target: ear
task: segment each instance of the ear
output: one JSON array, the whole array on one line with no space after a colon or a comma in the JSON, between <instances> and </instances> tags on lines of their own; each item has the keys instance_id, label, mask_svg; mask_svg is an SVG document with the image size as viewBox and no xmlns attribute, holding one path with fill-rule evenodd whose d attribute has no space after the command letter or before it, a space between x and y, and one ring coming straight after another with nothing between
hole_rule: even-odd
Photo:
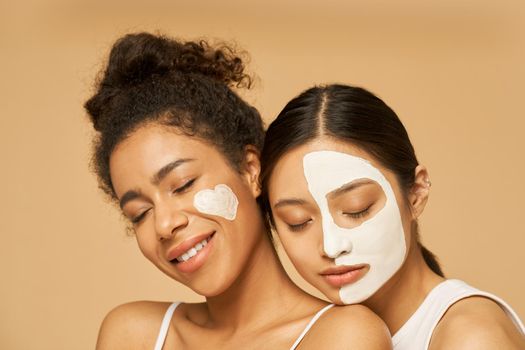
<instances>
[{"instance_id":1,"label":"ear","mask_svg":"<svg viewBox=\"0 0 525 350\"><path fill-rule=\"evenodd\" d=\"M251 190L255 198L256 198L261 194L261 190L259 182L259 178L261 170L260 158L260 154L256 147L249 145L245 147L245 154L243 167L241 169L241 173Z\"/></svg>"},{"instance_id":2,"label":"ear","mask_svg":"<svg viewBox=\"0 0 525 350\"><path fill-rule=\"evenodd\" d=\"M428 198L431 185L426 167L422 165L418 165L414 170L415 174L415 180L409 194L409 200L413 218L416 219L420 216L424 209L426 205Z\"/></svg>"}]
</instances>

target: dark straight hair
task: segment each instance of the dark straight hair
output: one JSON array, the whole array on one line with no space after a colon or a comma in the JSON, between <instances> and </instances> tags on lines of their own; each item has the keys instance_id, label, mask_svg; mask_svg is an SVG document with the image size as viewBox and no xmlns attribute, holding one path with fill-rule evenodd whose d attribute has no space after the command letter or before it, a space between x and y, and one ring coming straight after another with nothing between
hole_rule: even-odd
<instances>
[{"instance_id":1,"label":"dark straight hair","mask_svg":"<svg viewBox=\"0 0 525 350\"><path fill-rule=\"evenodd\" d=\"M414 171L418 164L414 149L403 125L394 111L378 97L363 88L337 84L322 86L316 86L305 91L288 103L268 128L261 157L262 167L261 182L263 190L260 203L270 224L274 226L267 190L268 181L276 164L283 155L289 151L323 136L327 136L353 144L368 152L384 166L395 174L403 190L407 193L414 183ZM435 273L443 277L444 275L436 257L422 245L415 224L417 241L426 263Z\"/></svg>"}]
</instances>

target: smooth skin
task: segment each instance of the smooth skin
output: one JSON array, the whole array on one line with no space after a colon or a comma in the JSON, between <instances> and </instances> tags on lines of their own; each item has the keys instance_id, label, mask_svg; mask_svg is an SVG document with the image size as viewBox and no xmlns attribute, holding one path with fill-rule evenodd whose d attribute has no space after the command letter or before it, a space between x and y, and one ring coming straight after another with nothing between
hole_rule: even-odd
<instances>
[{"instance_id":1,"label":"smooth skin","mask_svg":"<svg viewBox=\"0 0 525 350\"><path fill-rule=\"evenodd\" d=\"M206 297L206 303L182 304L175 311L163 349L289 349L314 314L327 304L303 292L287 276L268 237L255 198L260 194L259 183L260 164L258 154L253 148L247 146L244 162L237 172L215 147L198 139L157 124L146 124L136 130L117 146L110 157L110 174L119 201L127 192L134 191L133 198L122 205L123 212L133 223L138 244L144 256L167 275ZM348 307L334 307L323 315L300 344L299 349L391 349L391 342L387 327L377 316L364 306L357 305ZM163 316L170 303L142 301L122 305L111 311L102 323L96 349L153 349ZM200 213L193 206L193 195L202 189L213 188L218 184L227 184L238 197L239 204L235 221ZM166 256L168 252L183 241L202 233L211 231L216 232L208 245L212 245L202 267L190 273L180 271ZM166 165L178 161L178 165L166 171Z\"/></svg>"},{"instance_id":2,"label":"smooth skin","mask_svg":"<svg viewBox=\"0 0 525 350\"><path fill-rule=\"evenodd\" d=\"M430 291L444 279L433 272L426 264L416 241L417 219L423 212L429 196L428 171L424 166L418 165L415 170L415 184L406 194L401 188L395 174L378 163L375 158L363 150L349 143L328 137L323 137L314 141L291 150L278 161L269 180L269 198L277 231L284 248L297 270L305 279L322 292L333 302L340 304L339 289L328 285L319 273L326 267L335 266L334 259L328 257L324 251L319 209L309 191L307 182L303 172L303 158L307 153L324 150L338 151L365 159L382 172L393 188L403 223L407 251L404 263L397 273L371 297L362 304L368 307L385 321L391 333L395 334L417 309ZM500 307L493 301L480 297L471 297L458 302L451 307L440 322L433 335L430 346L430 350L473 349L525 349L525 339ZM352 201L346 208L340 208L339 213L345 212L345 220L355 220L353 226L358 225L372 216L383 206L385 196L378 192L378 186L371 185L357 187L348 194ZM294 198L296 204L280 206L275 204ZM348 217L348 212L359 213L370 206L366 213ZM332 215L339 211L335 208L331 209Z\"/></svg>"}]
</instances>

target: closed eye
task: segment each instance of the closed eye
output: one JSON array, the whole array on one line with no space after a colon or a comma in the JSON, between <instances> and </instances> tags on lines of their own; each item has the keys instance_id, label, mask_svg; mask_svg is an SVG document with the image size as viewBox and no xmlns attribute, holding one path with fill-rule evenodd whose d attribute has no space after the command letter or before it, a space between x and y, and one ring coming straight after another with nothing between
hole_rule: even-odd
<instances>
[{"instance_id":1,"label":"closed eye","mask_svg":"<svg viewBox=\"0 0 525 350\"><path fill-rule=\"evenodd\" d=\"M131 218L131 223L135 225L141 222L144 218L150 209L147 209L138 215Z\"/></svg>"},{"instance_id":2,"label":"closed eye","mask_svg":"<svg viewBox=\"0 0 525 350\"><path fill-rule=\"evenodd\" d=\"M356 212L342 212L343 215L348 216L355 219L363 218L369 214L369 209L370 209L372 205L371 205L366 208L360 211Z\"/></svg>"},{"instance_id":3,"label":"closed eye","mask_svg":"<svg viewBox=\"0 0 525 350\"><path fill-rule=\"evenodd\" d=\"M305 228L311 221L311 219L308 220L302 223L298 224L287 224L289 229L294 232L300 231L301 230Z\"/></svg>"},{"instance_id":4,"label":"closed eye","mask_svg":"<svg viewBox=\"0 0 525 350\"><path fill-rule=\"evenodd\" d=\"M183 193L191 187L194 183L196 179L197 178L194 178L188 181L180 187L176 188L173 192L178 194Z\"/></svg>"}]
</instances>

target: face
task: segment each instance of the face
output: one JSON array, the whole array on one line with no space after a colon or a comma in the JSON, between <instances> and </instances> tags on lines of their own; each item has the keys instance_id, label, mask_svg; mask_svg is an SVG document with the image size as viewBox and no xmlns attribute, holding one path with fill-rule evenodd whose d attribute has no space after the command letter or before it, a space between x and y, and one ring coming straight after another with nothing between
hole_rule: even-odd
<instances>
[{"instance_id":1,"label":"face","mask_svg":"<svg viewBox=\"0 0 525 350\"><path fill-rule=\"evenodd\" d=\"M214 296L226 290L240 274L263 237L263 226L255 199L259 192L257 184L258 160L248 155L246 168L240 173L231 167L223 155L213 146L194 138L179 133L175 130L153 124L144 126L135 131L115 148L110 158L110 171L112 183L124 214L132 222L140 250L155 265L166 274L204 296Z\"/></svg>"},{"instance_id":2,"label":"face","mask_svg":"<svg viewBox=\"0 0 525 350\"><path fill-rule=\"evenodd\" d=\"M413 214L405 204L395 175L380 165L367 153L347 143L326 139L322 139L293 150L284 155L276 165L269 181L269 199L278 234L287 253L301 275L334 302L348 304L362 302L379 290L402 266L408 251L410 239L405 232L409 232Z\"/></svg>"}]
</instances>

